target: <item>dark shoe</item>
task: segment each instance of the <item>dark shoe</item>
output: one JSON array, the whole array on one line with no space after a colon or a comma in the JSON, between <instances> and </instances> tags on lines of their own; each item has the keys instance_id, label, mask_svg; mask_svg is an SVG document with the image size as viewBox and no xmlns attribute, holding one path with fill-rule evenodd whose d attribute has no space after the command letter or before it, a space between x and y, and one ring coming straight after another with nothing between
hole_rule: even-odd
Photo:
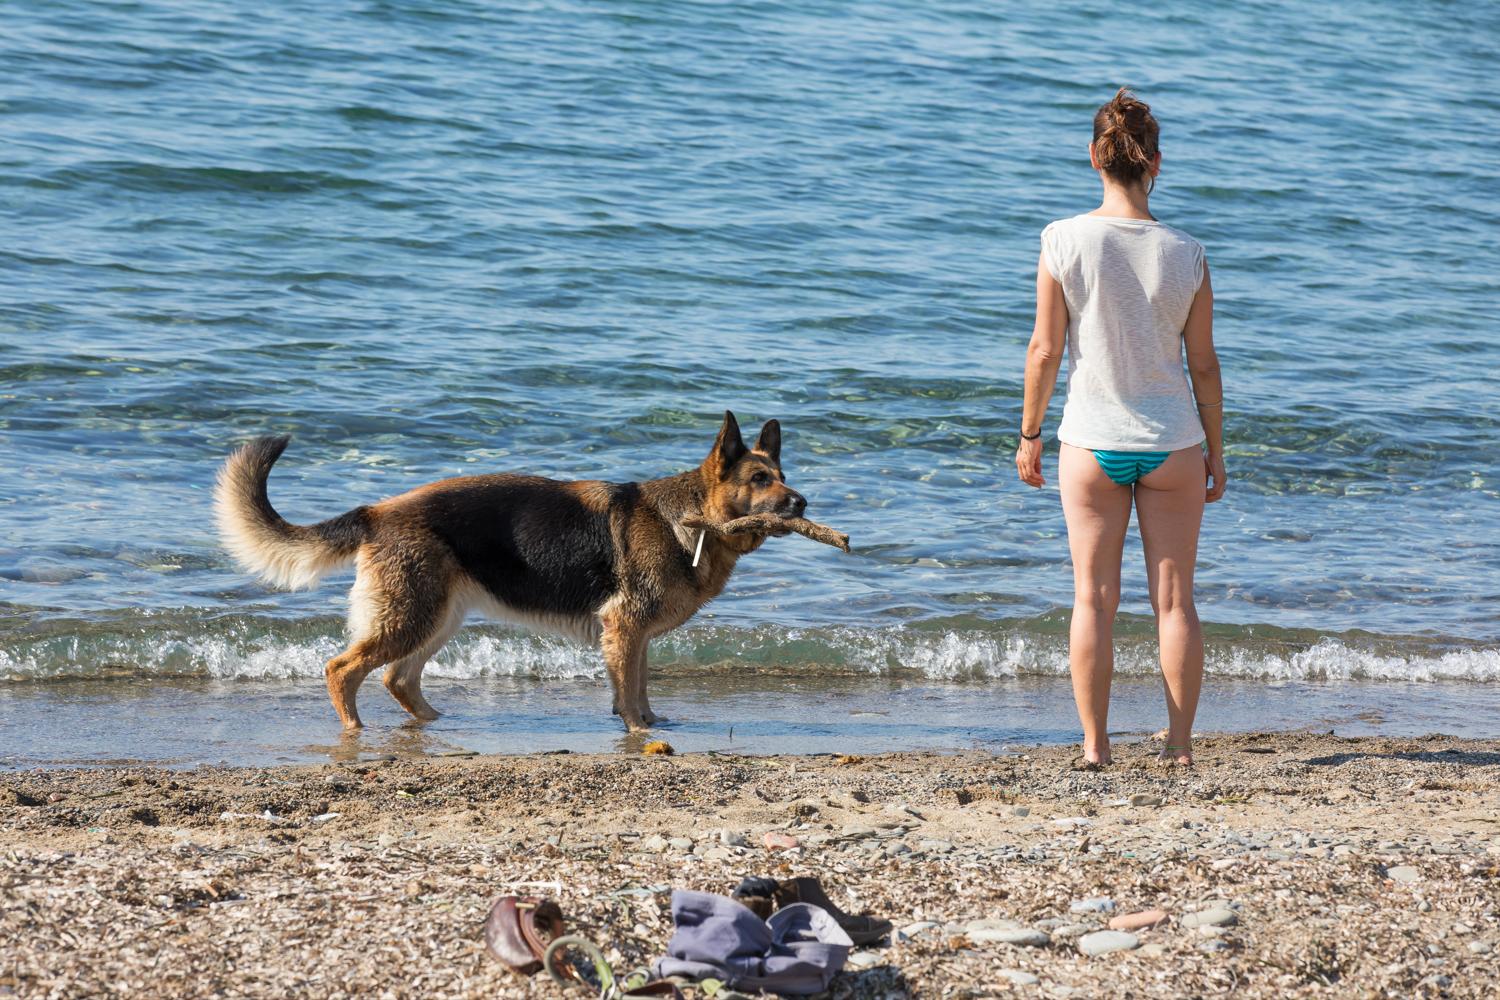
<instances>
[{"instance_id":1,"label":"dark shoe","mask_svg":"<svg viewBox=\"0 0 1500 1000\"><path fill-rule=\"evenodd\" d=\"M743 904L763 920L769 919L775 908L774 896L779 884L775 879L760 877L746 877L732 893L732 898Z\"/></svg>"},{"instance_id":2,"label":"dark shoe","mask_svg":"<svg viewBox=\"0 0 1500 1000\"><path fill-rule=\"evenodd\" d=\"M891 921L864 914L858 915L847 914L830 901L816 878L808 877L799 877L778 882L774 895L778 907L800 902L816 906L829 913L857 946L874 944L889 934L893 928Z\"/></svg>"}]
</instances>

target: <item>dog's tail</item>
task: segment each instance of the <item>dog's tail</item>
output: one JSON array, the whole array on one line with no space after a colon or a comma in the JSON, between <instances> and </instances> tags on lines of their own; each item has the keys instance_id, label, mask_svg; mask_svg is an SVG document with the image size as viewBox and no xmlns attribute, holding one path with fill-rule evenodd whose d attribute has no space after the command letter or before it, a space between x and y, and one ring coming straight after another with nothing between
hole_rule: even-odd
<instances>
[{"instance_id":1,"label":"dog's tail","mask_svg":"<svg viewBox=\"0 0 1500 1000\"><path fill-rule=\"evenodd\" d=\"M290 589L311 587L326 573L352 561L361 544L368 538L372 519L365 506L311 526L291 525L272 508L267 493L267 479L271 468L289 443L290 436L262 437L241 447L228 459L219 474L215 488L215 512L222 543L239 565L270 583Z\"/></svg>"}]
</instances>

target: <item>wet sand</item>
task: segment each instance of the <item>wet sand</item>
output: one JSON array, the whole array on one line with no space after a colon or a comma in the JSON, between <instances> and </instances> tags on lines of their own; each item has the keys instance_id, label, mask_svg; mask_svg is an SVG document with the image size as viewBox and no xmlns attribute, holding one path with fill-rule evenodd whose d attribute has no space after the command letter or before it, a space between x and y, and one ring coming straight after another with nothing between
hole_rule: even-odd
<instances>
[{"instance_id":1,"label":"wet sand","mask_svg":"<svg viewBox=\"0 0 1500 1000\"><path fill-rule=\"evenodd\" d=\"M627 967L660 955L671 932L667 886L728 892L744 874L815 874L846 909L887 915L902 930L885 946L856 952L832 996L1493 996L1500 915L1500 750L1494 743L1441 737L1405 740L1281 734L1204 738L1194 769L1157 768L1150 741L1121 744L1108 772L1071 772L1072 748L1051 746L1006 755L909 753L865 757L558 755L405 759L259 768L38 770L0 776L0 992L28 996L556 996L550 981L517 979L483 952L480 929L492 899L525 890L558 899L574 928L599 940ZM1128 949L1090 958L1080 950L1112 917L1153 908L1167 912L1164 924L1137 932ZM789 852L763 847L765 833L786 833L800 845ZM1003 943L1026 928L1037 945Z\"/></svg>"}]
</instances>

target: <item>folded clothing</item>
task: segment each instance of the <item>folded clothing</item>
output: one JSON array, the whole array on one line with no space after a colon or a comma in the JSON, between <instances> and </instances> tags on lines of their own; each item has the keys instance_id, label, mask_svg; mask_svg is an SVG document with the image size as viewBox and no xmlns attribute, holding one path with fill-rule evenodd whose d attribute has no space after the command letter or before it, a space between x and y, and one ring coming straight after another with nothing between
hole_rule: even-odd
<instances>
[{"instance_id":1,"label":"folded clothing","mask_svg":"<svg viewBox=\"0 0 1500 1000\"><path fill-rule=\"evenodd\" d=\"M656 960L651 970L656 977L683 976L695 979L716 978L735 990L751 991L762 990L788 995L807 995L823 992L844 965L853 942L828 912L804 902L783 907L765 921L732 898L715 894L674 889L671 900L675 932L668 946L668 954Z\"/></svg>"}]
</instances>

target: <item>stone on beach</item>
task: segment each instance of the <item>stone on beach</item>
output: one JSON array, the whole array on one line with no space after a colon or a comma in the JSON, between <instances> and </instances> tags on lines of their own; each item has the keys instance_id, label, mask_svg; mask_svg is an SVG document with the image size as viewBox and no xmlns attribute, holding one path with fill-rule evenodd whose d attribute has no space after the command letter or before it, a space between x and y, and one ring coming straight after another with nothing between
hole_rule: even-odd
<instances>
[{"instance_id":1,"label":"stone on beach","mask_svg":"<svg viewBox=\"0 0 1500 1000\"><path fill-rule=\"evenodd\" d=\"M1131 931L1155 926L1167 920L1169 915L1164 911L1159 909L1149 910L1115 916L1108 923L1109 929L1114 930Z\"/></svg>"},{"instance_id":2,"label":"stone on beach","mask_svg":"<svg viewBox=\"0 0 1500 1000\"><path fill-rule=\"evenodd\" d=\"M1072 902L1070 906L1070 913L1093 913L1112 912L1116 907L1115 901L1107 897L1092 897Z\"/></svg>"},{"instance_id":3,"label":"stone on beach","mask_svg":"<svg viewBox=\"0 0 1500 1000\"><path fill-rule=\"evenodd\" d=\"M1386 873L1389 878L1400 883L1412 883L1421 880L1421 872L1413 866L1396 866L1387 869Z\"/></svg>"},{"instance_id":4,"label":"stone on beach","mask_svg":"<svg viewBox=\"0 0 1500 1000\"><path fill-rule=\"evenodd\" d=\"M1139 940L1135 935L1121 931L1111 930L1101 930L1082 936L1077 943L1078 949L1087 956L1096 957L1116 951L1136 949L1139 945Z\"/></svg>"},{"instance_id":5,"label":"stone on beach","mask_svg":"<svg viewBox=\"0 0 1500 1000\"><path fill-rule=\"evenodd\" d=\"M989 940L998 943L1009 944L1024 947L1044 947L1051 943L1050 936L1045 932L1034 929L1024 928L1019 930L1007 931L996 931L990 932Z\"/></svg>"},{"instance_id":6,"label":"stone on beach","mask_svg":"<svg viewBox=\"0 0 1500 1000\"><path fill-rule=\"evenodd\" d=\"M770 831L764 834L762 841L765 847L770 850L791 850L800 846L798 839L788 834L777 831Z\"/></svg>"},{"instance_id":7,"label":"stone on beach","mask_svg":"<svg viewBox=\"0 0 1500 1000\"><path fill-rule=\"evenodd\" d=\"M1016 986L1027 986L1040 984L1040 979L1035 975L1021 970L1001 969L996 972L997 976L1007 980Z\"/></svg>"},{"instance_id":8,"label":"stone on beach","mask_svg":"<svg viewBox=\"0 0 1500 1000\"><path fill-rule=\"evenodd\" d=\"M1212 907L1207 909L1193 913L1185 914L1181 919L1182 926L1188 928L1232 926L1237 923L1238 918L1234 912L1226 907Z\"/></svg>"}]
</instances>

